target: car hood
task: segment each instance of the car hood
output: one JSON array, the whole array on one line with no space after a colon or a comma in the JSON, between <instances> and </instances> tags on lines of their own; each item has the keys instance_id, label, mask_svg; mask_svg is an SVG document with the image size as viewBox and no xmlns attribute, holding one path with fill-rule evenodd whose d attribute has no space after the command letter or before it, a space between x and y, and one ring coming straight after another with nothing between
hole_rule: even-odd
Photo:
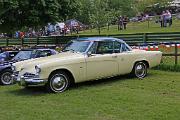
<instances>
[{"instance_id":1,"label":"car hood","mask_svg":"<svg viewBox=\"0 0 180 120\"><path fill-rule=\"evenodd\" d=\"M16 71L20 71L24 68L26 67L27 68L34 67L36 65L40 65L48 63L51 63L55 61L61 61L71 59L79 56L83 56L82 55L81 53L69 52L62 52L64 53L60 53L55 55L50 55L52 56L38 58L32 59L27 60L18 62L13 64L15 67L16 65Z\"/></svg>"},{"instance_id":2,"label":"car hood","mask_svg":"<svg viewBox=\"0 0 180 120\"><path fill-rule=\"evenodd\" d=\"M133 52L146 52L146 50L136 49L132 49Z\"/></svg>"}]
</instances>

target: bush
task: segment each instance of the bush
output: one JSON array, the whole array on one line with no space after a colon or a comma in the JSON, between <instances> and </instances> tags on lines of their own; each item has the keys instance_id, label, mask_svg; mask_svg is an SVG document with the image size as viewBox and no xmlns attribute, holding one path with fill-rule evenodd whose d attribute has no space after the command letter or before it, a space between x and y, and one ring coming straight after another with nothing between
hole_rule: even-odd
<instances>
[{"instance_id":1,"label":"bush","mask_svg":"<svg viewBox=\"0 0 180 120\"><path fill-rule=\"evenodd\" d=\"M160 64L160 65L154 68L155 69L167 71L180 72L180 65L170 65L164 64Z\"/></svg>"}]
</instances>

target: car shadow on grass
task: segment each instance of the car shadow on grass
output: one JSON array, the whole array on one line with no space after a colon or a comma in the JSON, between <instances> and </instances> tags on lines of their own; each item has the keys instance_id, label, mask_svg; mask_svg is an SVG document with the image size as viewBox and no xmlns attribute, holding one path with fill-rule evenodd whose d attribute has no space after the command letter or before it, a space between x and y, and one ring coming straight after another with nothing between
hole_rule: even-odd
<instances>
[{"instance_id":1,"label":"car shadow on grass","mask_svg":"<svg viewBox=\"0 0 180 120\"><path fill-rule=\"evenodd\" d=\"M22 87L18 87L17 89L13 90L9 90L8 93L20 96L40 96L46 94L47 94L47 92L44 86L39 86L37 87L30 87L26 88Z\"/></svg>"},{"instance_id":2,"label":"car shadow on grass","mask_svg":"<svg viewBox=\"0 0 180 120\"><path fill-rule=\"evenodd\" d=\"M121 81L134 80L134 79L138 80L137 78L130 77L129 75L122 75L120 76L119 76L103 79L91 81L88 81L80 83L73 84L69 89L68 92L74 90L75 90L82 87L98 86L102 86L103 85L115 83ZM47 92L46 88L43 86L37 86L39 87L35 86L37 87L30 87L26 88L20 87L19 88L14 90L8 91L8 93L21 96L39 96L47 94L51 94L48 92ZM151 77L152 75L150 72L147 77ZM139 80L143 80L144 79L140 79Z\"/></svg>"},{"instance_id":3,"label":"car shadow on grass","mask_svg":"<svg viewBox=\"0 0 180 120\"><path fill-rule=\"evenodd\" d=\"M100 86L104 84L104 85L106 84L110 84L116 82L118 82L120 80L132 80L128 77L130 76L124 75L122 76L118 76L110 78L103 79L91 81L88 81L80 83L73 84L69 89L69 90L65 92L69 92L77 89L83 87L98 86ZM49 93L49 94L51 93L47 92L46 88L44 86L40 86L30 87L26 88L18 86L18 88L13 90L8 90L7 92L10 94L21 96L39 96L44 95Z\"/></svg>"},{"instance_id":4,"label":"car shadow on grass","mask_svg":"<svg viewBox=\"0 0 180 120\"><path fill-rule=\"evenodd\" d=\"M145 80L143 79L139 79L135 77L131 76L128 74L124 75L122 75L109 78L96 80L83 82L81 83L77 83L72 86L71 86L69 90L77 89L81 87L85 87L88 86L86 87L95 86L99 86L108 84L112 84L113 82L113 84L120 81L123 82L121 81L133 80L137 79L135 80ZM147 73L149 74L145 77L150 77L154 75L151 73Z\"/></svg>"},{"instance_id":5,"label":"car shadow on grass","mask_svg":"<svg viewBox=\"0 0 180 120\"><path fill-rule=\"evenodd\" d=\"M98 86L96 87L109 84L110 85L116 83L117 83L124 81L137 79L133 77L128 75L120 75L122 76L118 76L109 78L96 80L83 82L81 83L74 84L70 89L70 90L77 89L83 87L85 87Z\"/></svg>"}]
</instances>

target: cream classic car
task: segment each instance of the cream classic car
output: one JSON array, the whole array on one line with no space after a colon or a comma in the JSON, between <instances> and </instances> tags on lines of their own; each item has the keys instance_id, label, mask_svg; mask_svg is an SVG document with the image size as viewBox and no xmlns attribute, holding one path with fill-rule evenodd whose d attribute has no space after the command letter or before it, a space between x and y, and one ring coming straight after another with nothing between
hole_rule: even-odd
<instances>
[{"instance_id":1,"label":"cream classic car","mask_svg":"<svg viewBox=\"0 0 180 120\"><path fill-rule=\"evenodd\" d=\"M45 85L49 91L54 92L62 92L66 90L71 84L85 81L94 80L126 74L130 73L136 77L140 78L144 78L147 74L147 69L155 66L159 65L161 60L162 54L160 51L151 51L137 50L133 50L122 40L114 38L104 37L92 37L90 38L78 38L77 40L73 40L67 44L60 54L55 55L47 57L34 59L20 62L13 64L12 68L14 71L13 77L15 81L19 83L19 85L27 87L33 85L33 86L40 85Z\"/></svg>"}]
</instances>

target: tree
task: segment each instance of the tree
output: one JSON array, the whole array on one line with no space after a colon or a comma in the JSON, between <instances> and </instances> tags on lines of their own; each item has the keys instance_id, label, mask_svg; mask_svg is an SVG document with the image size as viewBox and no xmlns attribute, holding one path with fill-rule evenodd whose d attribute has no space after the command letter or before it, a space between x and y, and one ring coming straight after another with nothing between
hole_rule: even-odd
<instances>
[{"instance_id":1,"label":"tree","mask_svg":"<svg viewBox=\"0 0 180 120\"><path fill-rule=\"evenodd\" d=\"M90 19L92 12L93 14L94 8L92 8L93 4L92 6L93 2L92 4L91 0L79 0L79 12L76 17L78 20L85 24L90 25L91 23L91 21Z\"/></svg>"},{"instance_id":2,"label":"tree","mask_svg":"<svg viewBox=\"0 0 180 120\"><path fill-rule=\"evenodd\" d=\"M148 9L147 8L151 7L153 9L150 11L153 11L154 7L152 7L157 5L160 9L160 7L165 7L169 6L170 2L174 1L172 0L135 0L133 4L133 6L134 10L138 13L139 12L144 12Z\"/></svg>"},{"instance_id":3,"label":"tree","mask_svg":"<svg viewBox=\"0 0 180 120\"><path fill-rule=\"evenodd\" d=\"M68 16L73 16L77 15L74 13L77 11L78 7L77 0L10 0L6 1L0 2L0 31L5 32L13 32L17 30L20 30L24 28L32 27L37 28L47 25L48 22L52 23L57 22L62 20L66 20L67 18L71 18Z\"/></svg>"},{"instance_id":4,"label":"tree","mask_svg":"<svg viewBox=\"0 0 180 120\"><path fill-rule=\"evenodd\" d=\"M97 27L100 34L100 28L108 24L108 25L113 21L117 20L117 19L120 15L124 16L128 16L130 17L135 15L136 13L145 11L145 10L148 6L153 5L157 3L161 5L162 6L168 4L168 2L173 0L2 0L0 3L0 31L3 32L12 32L23 29L31 27L36 28L40 28L43 26L47 25L47 23L52 23L62 21L66 21L64 20L75 18L86 24L91 25L93 25Z\"/></svg>"},{"instance_id":5,"label":"tree","mask_svg":"<svg viewBox=\"0 0 180 120\"><path fill-rule=\"evenodd\" d=\"M108 26L113 22L111 21L116 21L118 16L123 15L131 16L134 15L133 10L132 11L131 6L132 0L80 0L80 9L79 16L76 17L84 23L90 24L94 26L98 29L99 33L100 33L102 27L108 24Z\"/></svg>"},{"instance_id":6,"label":"tree","mask_svg":"<svg viewBox=\"0 0 180 120\"><path fill-rule=\"evenodd\" d=\"M51 0L25 0L27 1L21 0L9 0L9 1L1 3L0 11L2 11L0 14L1 21L2 21L0 25L1 31L8 32L12 32L16 30L19 30L25 27L29 27L42 26L46 24L48 22L53 22L59 19L58 13L58 9L59 7L57 3Z\"/></svg>"},{"instance_id":7,"label":"tree","mask_svg":"<svg viewBox=\"0 0 180 120\"><path fill-rule=\"evenodd\" d=\"M101 31L101 27L105 26L107 23L107 16L108 8L107 10L108 5L106 0L94 0L94 1L92 0L91 7L92 7L94 11L93 10L91 14L90 12L90 19L92 24L97 27L99 33L99 35Z\"/></svg>"},{"instance_id":8,"label":"tree","mask_svg":"<svg viewBox=\"0 0 180 120\"><path fill-rule=\"evenodd\" d=\"M60 6L59 9L59 17L60 15L63 21L70 19L75 18L76 18L80 12L80 2L77 0L57 0Z\"/></svg>"}]
</instances>

